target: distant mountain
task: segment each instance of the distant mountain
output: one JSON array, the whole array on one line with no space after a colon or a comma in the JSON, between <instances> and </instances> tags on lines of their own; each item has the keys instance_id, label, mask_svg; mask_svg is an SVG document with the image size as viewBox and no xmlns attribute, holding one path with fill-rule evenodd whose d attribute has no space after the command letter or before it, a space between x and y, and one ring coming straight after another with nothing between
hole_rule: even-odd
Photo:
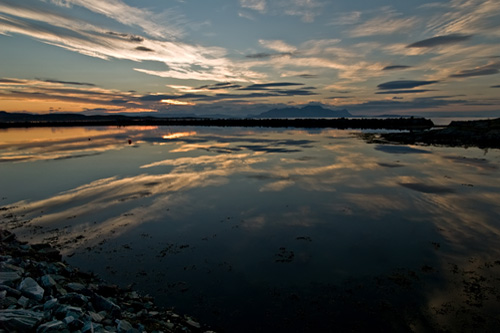
<instances>
[{"instance_id":1,"label":"distant mountain","mask_svg":"<svg viewBox=\"0 0 500 333\"><path fill-rule=\"evenodd\" d=\"M293 107L280 109L274 109L252 116L254 118L324 118L347 117L353 117L348 111L344 109L340 110L336 110L326 109L319 105L308 105L301 108L297 108Z\"/></svg>"}]
</instances>

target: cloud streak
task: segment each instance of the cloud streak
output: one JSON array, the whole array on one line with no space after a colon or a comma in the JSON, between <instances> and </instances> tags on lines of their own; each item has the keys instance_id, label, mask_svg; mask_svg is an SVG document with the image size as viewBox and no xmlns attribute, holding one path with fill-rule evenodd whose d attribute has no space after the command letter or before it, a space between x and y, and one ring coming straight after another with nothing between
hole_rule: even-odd
<instances>
[{"instance_id":1,"label":"cloud streak","mask_svg":"<svg viewBox=\"0 0 500 333\"><path fill-rule=\"evenodd\" d=\"M435 47L452 44L461 43L470 39L473 35L465 35L453 34L455 35L439 36L419 41L408 45L407 48L428 48Z\"/></svg>"},{"instance_id":2,"label":"cloud streak","mask_svg":"<svg viewBox=\"0 0 500 333\"><path fill-rule=\"evenodd\" d=\"M425 85L428 85L433 84L438 82L440 81L424 81L406 80L403 80L399 81L392 81L379 84L377 87L382 90L403 89L409 89Z\"/></svg>"},{"instance_id":3,"label":"cloud streak","mask_svg":"<svg viewBox=\"0 0 500 333\"><path fill-rule=\"evenodd\" d=\"M464 78L480 76L492 75L500 73L500 62L496 62L483 66L477 67L473 69L463 70L455 74L450 75L451 78Z\"/></svg>"}]
</instances>

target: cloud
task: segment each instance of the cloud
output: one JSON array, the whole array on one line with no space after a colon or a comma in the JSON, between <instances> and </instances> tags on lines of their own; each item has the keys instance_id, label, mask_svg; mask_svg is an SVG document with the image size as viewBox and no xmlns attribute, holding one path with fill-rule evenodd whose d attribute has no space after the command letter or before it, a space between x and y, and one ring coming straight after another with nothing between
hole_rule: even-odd
<instances>
[{"instance_id":1,"label":"cloud","mask_svg":"<svg viewBox=\"0 0 500 333\"><path fill-rule=\"evenodd\" d=\"M500 22L500 2L497 0L454 0L442 5L445 11L441 11L437 7L435 16L430 19L428 25L428 31L444 35L461 33L470 34L477 34L494 36L499 37L500 33L498 22Z\"/></svg>"},{"instance_id":2,"label":"cloud","mask_svg":"<svg viewBox=\"0 0 500 333\"><path fill-rule=\"evenodd\" d=\"M376 94L403 94L420 93L432 91L436 91L434 90L417 89L415 90L394 90L377 92Z\"/></svg>"},{"instance_id":3,"label":"cloud","mask_svg":"<svg viewBox=\"0 0 500 333\"><path fill-rule=\"evenodd\" d=\"M210 85L205 85L194 89L198 90L202 90L206 89L211 90L232 89L235 89L243 87L242 86L228 82L224 82L222 83L218 83Z\"/></svg>"},{"instance_id":4,"label":"cloud","mask_svg":"<svg viewBox=\"0 0 500 333\"><path fill-rule=\"evenodd\" d=\"M359 22L360 19L362 14L360 11L352 11L354 12L342 13L337 15L328 25L351 25Z\"/></svg>"},{"instance_id":5,"label":"cloud","mask_svg":"<svg viewBox=\"0 0 500 333\"><path fill-rule=\"evenodd\" d=\"M500 73L500 62L495 62L490 64L472 69L467 70L463 70L455 74L450 75L450 77L455 78L463 78L479 76L492 75Z\"/></svg>"},{"instance_id":6,"label":"cloud","mask_svg":"<svg viewBox=\"0 0 500 333\"><path fill-rule=\"evenodd\" d=\"M244 8L246 8L254 10L259 12L264 13L266 12L266 0L240 0L240 5Z\"/></svg>"},{"instance_id":7,"label":"cloud","mask_svg":"<svg viewBox=\"0 0 500 333\"><path fill-rule=\"evenodd\" d=\"M113 58L120 59L125 59L138 62L147 61L164 62L168 67L167 71L154 71L138 68L134 70L152 75L181 79L189 79L223 81L233 80L246 81L253 79L261 78L263 75L249 71L240 65L234 63L225 57L227 52L223 49L216 47L206 47L184 43L173 40L164 40L150 39L140 36L111 32L107 29L97 27L84 21L43 9L37 10L20 5L0 4L0 11L16 17L0 16L0 33L11 33L29 36L42 42L92 57L108 60ZM111 2L116 4L116 0Z\"/></svg>"},{"instance_id":8,"label":"cloud","mask_svg":"<svg viewBox=\"0 0 500 333\"><path fill-rule=\"evenodd\" d=\"M259 40L259 42L263 47L282 53L291 53L296 52L297 48L293 46L288 44L281 40L264 40L263 39Z\"/></svg>"},{"instance_id":9,"label":"cloud","mask_svg":"<svg viewBox=\"0 0 500 333\"><path fill-rule=\"evenodd\" d=\"M361 37L379 35L390 35L398 33L405 33L410 31L419 21L416 17L404 18L399 18L400 14L397 12L388 8L383 8L383 13L379 16L369 20L357 26L349 31L350 37Z\"/></svg>"},{"instance_id":10,"label":"cloud","mask_svg":"<svg viewBox=\"0 0 500 333\"><path fill-rule=\"evenodd\" d=\"M316 16L321 15L321 8L323 7L323 3L312 0L294 0L290 1L279 2L286 15L295 16L300 16L302 21L306 23L314 22Z\"/></svg>"},{"instance_id":11,"label":"cloud","mask_svg":"<svg viewBox=\"0 0 500 333\"><path fill-rule=\"evenodd\" d=\"M379 84L377 87L382 90L397 89L409 89L425 85L433 84L438 82L440 81L422 81L406 80L402 80L400 81L392 81Z\"/></svg>"},{"instance_id":12,"label":"cloud","mask_svg":"<svg viewBox=\"0 0 500 333\"><path fill-rule=\"evenodd\" d=\"M399 65L390 65L392 66L387 66L382 69L383 70L385 71L390 70L401 70L410 68L413 66Z\"/></svg>"},{"instance_id":13,"label":"cloud","mask_svg":"<svg viewBox=\"0 0 500 333\"><path fill-rule=\"evenodd\" d=\"M68 81L63 81L57 80L47 79L42 81L49 83L54 83L71 85L88 86L95 87L95 84L82 82Z\"/></svg>"},{"instance_id":14,"label":"cloud","mask_svg":"<svg viewBox=\"0 0 500 333\"><path fill-rule=\"evenodd\" d=\"M500 85L494 85L489 88L500 88Z\"/></svg>"},{"instance_id":15,"label":"cloud","mask_svg":"<svg viewBox=\"0 0 500 333\"><path fill-rule=\"evenodd\" d=\"M154 52L154 50L143 46L139 46L135 48L136 50L148 52Z\"/></svg>"},{"instance_id":16,"label":"cloud","mask_svg":"<svg viewBox=\"0 0 500 333\"><path fill-rule=\"evenodd\" d=\"M299 74L295 76L308 79L317 78L319 77L319 75L313 74Z\"/></svg>"},{"instance_id":17,"label":"cloud","mask_svg":"<svg viewBox=\"0 0 500 333\"><path fill-rule=\"evenodd\" d=\"M271 88L281 87L296 86L301 86L305 84L299 83L281 82L277 82L275 83L255 84L248 86L244 88L240 88L239 90L267 90Z\"/></svg>"},{"instance_id":18,"label":"cloud","mask_svg":"<svg viewBox=\"0 0 500 333\"><path fill-rule=\"evenodd\" d=\"M423 40L407 45L407 48L426 48L435 47L443 45L454 44L463 42L469 40L473 35L468 35L452 34L454 35L439 36Z\"/></svg>"},{"instance_id":19,"label":"cloud","mask_svg":"<svg viewBox=\"0 0 500 333\"><path fill-rule=\"evenodd\" d=\"M291 52L282 52L280 53L259 53L247 55L245 56L246 58L255 59L262 59L276 57L291 56L294 54Z\"/></svg>"},{"instance_id":20,"label":"cloud","mask_svg":"<svg viewBox=\"0 0 500 333\"><path fill-rule=\"evenodd\" d=\"M109 0L105 1L97 0L66 0L63 4L64 7L75 5L83 7L93 12L106 16L123 24L130 26L138 26L146 33L151 36L158 38L167 38L171 39L180 37L184 34L182 30L169 24L168 21L172 21L172 13L166 12L162 16L170 16L170 20L161 20L159 15L147 10L130 6L119 0ZM61 0L52 1L55 5L61 5Z\"/></svg>"}]
</instances>

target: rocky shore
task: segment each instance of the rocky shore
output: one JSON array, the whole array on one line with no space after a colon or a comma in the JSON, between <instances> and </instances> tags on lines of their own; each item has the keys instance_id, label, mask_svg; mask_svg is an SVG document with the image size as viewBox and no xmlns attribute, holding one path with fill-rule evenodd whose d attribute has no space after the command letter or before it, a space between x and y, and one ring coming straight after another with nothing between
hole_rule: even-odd
<instances>
[{"instance_id":1,"label":"rocky shore","mask_svg":"<svg viewBox=\"0 0 500 333\"><path fill-rule=\"evenodd\" d=\"M212 332L189 316L181 316L172 311L155 306L151 297L138 294L130 288L124 289L106 283L94 275L82 272L64 263L58 250L47 244L29 244L17 240L14 234L0 229L0 332L35 332L39 333L58 332L121 332L125 333L146 332Z\"/></svg>"}]
</instances>

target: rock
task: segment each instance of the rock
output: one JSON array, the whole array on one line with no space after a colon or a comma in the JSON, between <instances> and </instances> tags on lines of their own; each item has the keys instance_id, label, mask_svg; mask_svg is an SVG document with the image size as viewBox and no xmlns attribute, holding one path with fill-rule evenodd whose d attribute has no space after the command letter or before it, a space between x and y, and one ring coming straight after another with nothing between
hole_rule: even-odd
<instances>
[{"instance_id":1,"label":"rock","mask_svg":"<svg viewBox=\"0 0 500 333\"><path fill-rule=\"evenodd\" d=\"M83 333L91 333L100 332L103 330L103 326L100 324L92 322L88 322L86 323L85 323L81 330L82 332Z\"/></svg>"},{"instance_id":2,"label":"rock","mask_svg":"<svg viewBox=\"0 0 500 333\"><path fill-rule=\"evenodd\" d=\"M68 293L68 294L61 296L59 299L61 303L68 304L76 306L82 306L88 303L89 299L85 296L77 293Z\"/></svg>"},{"instance_id":3,"label":"rock","mask_svg":"<svg viewBox=\"0 0 500 333\"><path fill-rule=\"evenodd\" d=\"M27 297L23 296L22 296L18 299L17 304L19 305L23 308L27 308L29 304L29 300L30 301Z\"/></svg>"},{"instance_id":4,"label":"rock","mask_svg":"<svg viewBox=\"0 0 500 333\"><path fill-rule=\"evenodd\" d=\"M57 284L55 280L53 279L51 275L43 275L41 279L41 283L44 288L51 288L56 286Z\"/></svg>"},{"instance_id":5,"label":"rock","mask_svg":"<svg viewBox=\"0 0 500 333\"><path fill-rule=\"evenodd\" d=\"M23 280L20 284L18 288L18 290L28 297L34 299L38 301L42 300L44 295L44 289L33 279L29 277Z\"/></svg>"},{"instance_id":6,"label":"rock","mask_svg":"<svg viewBox=\"0 0 500 333\"><path fill-rule=\"evenodd\" d=\"M12 288L5 285L0 285L0 291L6 291L8 296L16 297L20 297L22 293L18 290Z\"/></svg>"},{"instance_id":7,"label":"rock","mask_svg":"<svg viewBox=\"0 0 500 333\"><path fill-rule=\"evenodd\" d=\"M99 323L106 317L98 313L92 312L94 311L89 311L89 314L92 319L92 321L97 322L95 323Z\"/></svg>"},{"instance_id":8,"label":"rock","mask_svg":"<svg viewBox=\"0 0 500 333\"><path fill-rule=\"evenodd\" d=\"M34 329L43 319L43 314L38 312L26 310L20 310L9 309L5 310L0 310L0 322L1 326L5 328L9 331L16 332L28 332Z\"/></svg>"},{"instance_id":9,"label":"rock","mask_svg":"<svg viewBox=\"0 0 500 333\"><path fill-rule=\"evenodd\" d=\"M197 328L201 328L201 325L197 322L188 317L186 323L191 326Z\"/></svg>"},{"instance_id":10,"label":"rock","mask_svg":"<svg viewBox=\"0 0 500 333\"><path fill-rule=\"evenodd\" d=\"M69 283L66 285L66 289L69 289L77 292L86 289L86 288L83 284L79 283Z\"/></svg>"},{"instance_id":11,"label":"rock","mask_svg":"<svg viewBox=\"0 0 500 333\"><path fill-rule=\"evenodd\" d=\"M38 327L36 332L39 333L50 333L69 332L65 323L61 321L57 320L55 320L43 324Z\"/></svg>"},{"instance_id":12,"label":"rock","mask_svg":"<svg viewBox=\"0 0 500 333\"><path fill-rule=\"evenodd\" d=\"M48 311L54 309L58 306L59 306L59 302L58 299L52 298L54 299L51 299L46 302L45 303L43 307L44 311Z\"/></svg>"},{"instance_id":13,"label":"rock","mask_svg":"<svg viewBox=\"0 0 500 333\"><path fill-rule=\"evenodd\" d=\"M105 298L99 295L95 295L94 300L94 304L97 310L99 311L103 310L108 311L113 313L120 312L120 307L108 299Z\"/></svg>"},{"instance_id":14,"label":"rock","mask_svg":"<svg viewBox=\"0 0 500 333\"><path fill-rule=\"evenodd\" d=\"M117 326L118 331L119 333L123 333L128 332L128 331L133 329L133 327L128 321L124 320L117 320L118 325Z\"/></svg>"},{"instance_id":15,"label":"rock","mask_svg":"<svg viewBox=\"0 0 500 333\"><path fill-rule=\"evenodd\" d=\"M15 272L0 272L0 284L10 284L21 279L21 275L17 272L13 271Z\"/></svg>"}]
</instances>

